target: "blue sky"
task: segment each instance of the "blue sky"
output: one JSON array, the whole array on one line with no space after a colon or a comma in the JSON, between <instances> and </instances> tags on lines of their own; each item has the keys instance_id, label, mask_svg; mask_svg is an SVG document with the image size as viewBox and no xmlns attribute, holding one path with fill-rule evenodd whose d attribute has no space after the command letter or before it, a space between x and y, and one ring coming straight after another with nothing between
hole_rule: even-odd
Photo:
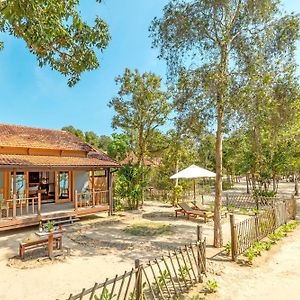
<instances>
[{"instance_id":1,"label":"blue sky","mask_svg":"<svg viewBox=\"0 0 300 300\"><path fill-rule=\"evenodd\" d=\"M80 82L73 88L67 87L67 80L58 73L47 68L39 68L34 56L28 52L23 41L0 33L0 40L4 41L6 47L0 53L0 80L1 96L0 123L7 123L49 128L59 129L65 125L72 125L85 131L92 130L99 134L112 134L111 121L114 112L112 108L108 108L107 103L117 94L117 87L114 81L115 77L123 73L125 67L138 68L140 72L151 71L163 76L165 75L165 63L156 58L158 51L151 48L151 42L148 31L149 24L154 17L161 15L162 9L169 0L104 0L101 6L94 1L82 1L82 15L88 19L98 13L109 25L112 38L109 46L104 53L99 55L101 65L100 69L84 74ZM285 10L300 13L300 0L283 0ZM300 45L297 52L297 63L300 64Z\"/></svg>"}]
</instances>

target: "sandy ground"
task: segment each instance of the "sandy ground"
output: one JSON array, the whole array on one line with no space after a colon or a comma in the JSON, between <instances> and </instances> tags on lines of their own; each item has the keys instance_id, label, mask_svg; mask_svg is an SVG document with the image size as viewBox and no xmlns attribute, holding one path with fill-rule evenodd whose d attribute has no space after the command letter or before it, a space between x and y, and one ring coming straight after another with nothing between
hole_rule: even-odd
<instances>
[{"instance_id":1,"label":"sandy ground","mask_svg":"<svg viewBox=\"0 0 300 300\"><path fill-rule=\"evenodd\" d=\"M300 299L300 262L299 258L300 252L300 228L298 227L294 232L282 240L269 251L263 253L263 255L255 260L253 266L242 266L229 262L217 264L221 270L218 275L210 276L219 283L220 287L217 293L206 297L207 300L217 299L228 300L249 300L247 299L264 300L269 299L276 300L283 299L296 300Z\"/></svg>"},{"instance_id":2,"label":"sandy ground","mask_svg":"<svg viewBox=\"0 0 300 300\"><path fill-rule=\"evenodd\" d=\"M12 300L27 299L35 300L66 299L70 293L78 293L83 287L87 288L93 286L95 281L99 282L104 281L106 277L112 277L132 268L136 258L143 260L154 258L161 255L169 250L196 241L196 228L198 224L203 225L203 232L209 246L207 250L208 257L212 257L217 251L211 247L213 234L213 221L204 224L200 221L188 221L182 217L175 219L174 214L174 209L167 204L155 202L147 202L142 211L121 213L117 216L109 217L104 214L84 220L72 226L68 227L64 239L64 255L53 261L39 258L45 255L45 250L36 251L23 262L18 259L18 242L34 232L36 228L17 230L1 233L0 238L0 300ZM246 296L251 295L251 290L258 285L263 289L263 280L259 278L260 268L242 268L234 264L215 261L210 261L210 268L223 277L217 278L223 288L219 292L215 299L269 299L262 294L262 298L251 297L245 298L239 289L239 281L253 288L247 288ZM279 262L286 257L295 260L285 264L281 273L276 264L270 260L261 267L265 276L272 278L274 272L278 272L278 276L274 273L274 277L284 276L286 280L294 278L296 258L300 247L300 239L298 235L298 242L295 234L295 240L291 237L284 240L284 244L278 254L283 253L277 258ZM143 222L170 224L173 228L173 233L156 237L139 237L128 235L122 230L129 225ZM223 225L224 241L229 240L229 218L222 220ZM293 192L293 185L288 183L282 185L282 192L289 194ZM242 182L236 187L236 192L242 192L245 187ZM242 220L245 216L236 216ZM253 276L249 277L250 272L254 272ZM238 295L231 298L227 295ZM273 271L268 275L267 271ZM271 285L268 289L273 289ZM289 271L288 266L292 267ZM296 233L300 235L300 231Z\"/></svg>"}]
</instances>

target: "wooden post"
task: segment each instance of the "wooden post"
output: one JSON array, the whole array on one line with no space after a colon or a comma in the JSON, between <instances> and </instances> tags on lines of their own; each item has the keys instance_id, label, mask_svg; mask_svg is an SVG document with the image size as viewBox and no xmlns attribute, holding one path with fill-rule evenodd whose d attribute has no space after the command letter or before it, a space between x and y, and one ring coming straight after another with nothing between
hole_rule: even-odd
<instances>
[{"instance_id":1,"label":"wooden post","mask_svg":"<svg viewBox=\"0 0 300 300\"><path fill-rule=\"evenodd\" d=\"M58 198L59 190L58 192L59 187L58 180L59 172L55 171L54 174L54 190L55 198L55 202L58 202Z\"/></svg>"},{"instance_id":2,"label":"wooden post","mask_svg":"<svg viewBox=\"0 0 300 300\"><path fill-rule=\"evenodd\" d=\"M230 219L231 237L231 246L232 260L235 261L236 261L237 255L237 236L236 232L235 223L234 215L232 214L230 214Z\"/></svg>"},{"instance_id":3,"label":"wooden post","mask_svg":"<svg viewBox=\"0 0 300 300\"><path fill-rule=\"evenodd\" d=\"M75 211L78 211L78 193L76 189L75 192L75 197L74 201Z\"/></svg>"},{"instance_id":4,"label":"wooden post","mask_svg":"<svg viewBox=\"0 0 300 300\"><path fill-rule=\"evenodd\" d=\"M135 261L136 277L136 281L135 283L136 287L136 300L138 300L142 299L142 272L139 259L136 259Z\"/></svg>"},{"instance_id":5,"label":"wooden post","mask_svg":"<svg viewBox=\"0 0 300 300\"><path fill-rule=\"evenodd\" d=\"M94 170L92 170L92 205L94 208L95 204L95 194L94 181L95 177L94 176Z\"/></svg>"},{"instance_id":6,"label":"wooden post","mask_svg":"<svg viewBox=\"0 0 300 300\"><path fill-rule=\"evenodd\" d=\"M26 180L25 194L26 196L24 197L28 198L29 196L29 172L27 171L25 171L25 182Z\"/></svg>"},{"instance_id":7,"label":"wooden post","mask_svg":"<svg viewBox=\"0 0 300 300\"><path fill-rule=\"evenodd\" d=\"M199 225L197 225L197 262L200 269L200 273L204 273L203 266L201 263L201 256L200 258L201 253L200 248L201 250L202 244L201 246L203 231L203 227ZM201 277L201 274L198 275Z\"/></svg>"},{"instance_id":8,"label":"wooden post","mask_svg":"<svg viewBox=\"0 0 300 300\"><path fill-rule=\"evenodd\" d=\"M294 220L296 219L297 211L297 201L295 195L292 195L292 214L291 218Z\"/></svg>"},{"instance_id":9,"label":"wooden post","mask_svg":"<svg viewBox=\"0 0 300 300\"><path fill-rule=\"evenodd\" d=\"M258 220L258 216L256 212L255 215L255 235L257 243L259 240L259 233Z\"/></svg>"},{"instance_id":10,"label":"wooden post","mask_svg":"<svg viewBox=\"0 0 300 300\"><path fill-rule=\"evenodd\" d=\"M13 174L13 195L16 195L16 172L14 169Z\"/></svg>"},{"instance_id":11,"label":"wooden post","mask_svg":"<svg viewBox=\"0 0 300 300\"><path fill-rule=\"evenodd\" d=\"M199 225L197 225L197 242L201 242L202 240L203 231L203 227Z\"/></svg>"},{"instance_id":12,"label":"wooden post","mask_svg":"<svg viewBox=\"0 0 300 300\"><path fill-rule=\"evenodd\" d=\"M108 196L109 200L108 198L109 206L109 215L112 215L113 211L113 196L112 185L113 187L112 182L112 174L109 168L108 171L108 175L109 191Z\"/></svg>"},{"instance_id":13,"label":"wooden post","mask_svg":"<svg viewBox=\"0 0 300 300\"><path fill-rule=\"evenodd\" d=\"M39 216L40 214L41 216L41 193L38 193L38 206L36 207L38 207L37 211Z\"/></svg>"},{"instance_id":14,"label":"wooden post","mask_svg":"<svg viewBox=\"0 0 300 300\"><path fill-rule=\"evenodd\" d=\"M16 219L17 211L17 205L16 198L17 200L16 194L13 194L13 219Z\"/></svg>"}]
</instances>

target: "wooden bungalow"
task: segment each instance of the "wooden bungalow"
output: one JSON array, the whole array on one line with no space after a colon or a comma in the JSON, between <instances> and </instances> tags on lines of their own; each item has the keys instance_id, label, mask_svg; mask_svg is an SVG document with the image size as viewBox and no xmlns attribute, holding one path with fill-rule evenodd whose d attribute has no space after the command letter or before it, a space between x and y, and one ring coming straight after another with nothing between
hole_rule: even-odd
<instances>
[{"instance_id":1,"label":"wooden bungalow","mask_svg":"<svg viewBox=\"0 0 300 300\"><path fill-rule=\"evenodd\" d=\"M120 165L102 151L93 147L67 131L43 129L4 124L0 124L0 231L10 229L34 225L42 221L67 218L75 218L105 211L112 212L113 203L112 190L112 172Z\"/></svg>"}]
</instances>

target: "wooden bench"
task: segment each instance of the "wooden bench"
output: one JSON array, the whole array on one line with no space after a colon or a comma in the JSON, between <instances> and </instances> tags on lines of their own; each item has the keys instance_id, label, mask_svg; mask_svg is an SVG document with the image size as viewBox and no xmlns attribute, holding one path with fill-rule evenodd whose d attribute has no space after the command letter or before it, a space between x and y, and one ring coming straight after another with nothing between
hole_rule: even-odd
<instances>
[{"instance_id":1,"label":"wooden bench","mask_svg":"<svg viewBox=\"0 0 300 300\"><path fill-rule=\"evenodd\" d=\"M37 240L30 242L20 242L19 247L19 255L21 259L24 259L25 252L28 250L31 250L41 248L48 245L48 238L41 238ZM54 242L56 249L62 249L62 234L57 234L53 236Z\"/></svg>"}]
</instances>

